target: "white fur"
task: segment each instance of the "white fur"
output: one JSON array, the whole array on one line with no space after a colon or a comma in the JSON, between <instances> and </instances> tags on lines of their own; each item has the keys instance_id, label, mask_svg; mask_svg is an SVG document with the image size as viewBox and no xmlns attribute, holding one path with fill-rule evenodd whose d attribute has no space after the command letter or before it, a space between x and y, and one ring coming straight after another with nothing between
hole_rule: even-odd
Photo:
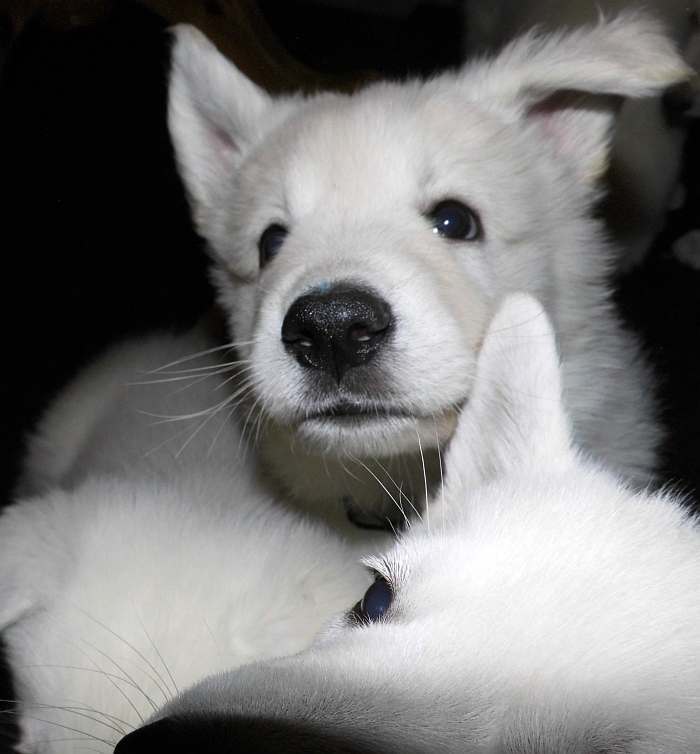
<instances>
[{"instance_id":1,"label":"white fur","mask_svg":"<svg viewBox=\"0 0 700 754\"><path fill-rule=\"evenodd\" d=\"M664 223L671 198L680 178L682 152L686 136L684 128L668 126L659 97L645 100L629 100L624 103L619 114L612 151L613 175L616 203L622 207L613 218L618 236L621 242L618 264L622 269L631 267L641 261ZM646 0L643 4L630 0L518 0L470 0L464 3L466 20L467 48L471 50L493 49L535 25L548 30L577 27L593 21L603 12L612 13L641 5L655 13L664 23L669 34L685 52L685 57L694 66L700 59L693 49L697 42L697 29L693 29L692 15L700 7L696 0Z\"/></svg>"},{"instance_id":2,"label":"white fur","mask_svg":"<svg viewBox=\"0 0 700 754\"><path fill-rule=\"evenodd\" d=\"M480 340L499 299L521 289L539 297L555 325L563 360L564 391L578 442L637 484L646 484L653 475L659 438L650 376L632 334L622 331L611 305L606 281L611 254L591 210L599 196L596 180L605 167L613 115L578 98L555 107L539 107L561 90L640 97L657 93L689 73L659 24L643 15L630 14L567 34L522 36L494 58L478 61L425 82L377 83L351 96L329 94L274 100L249 82L194 29L178 27L174 51L169 120L177 154L200 229L212 247L219 297L242 355L251 360L253 412L262 414L261 453L267 468L296 497L326 502L347 495L379 508L388 502L362 465L372 462L388 488L400 487L419 503L424 484L419 456L424 455L430 486L439 480L436 447L448 440L460 406L469 397ZM308 372L287 353L279 336L283 319L292 301L312 288L342 280L370 286L391 304L397 325L393 339L366 368L376 389L361 396L341 384L332 394L319 395ZM480 213L485 238L473 243L450 243L434 234L426 214L440 199L456 197ZM345 419L316 418L313 413L345 397L372 408L404 410L407 418ZM290 232L278 256L261 271L258 264L257 241L270 223L286 225Z\"/></svg>"},{"instance_id":3,"label":"white fur","mask_svg":"<svg viewBox=\"0 0 700 754\"><path fill-rule=\"evenodd\" d=\"M238 739L237 717L260 719L260 735L286 721L317 741L325 736L355 744L339 751L406 752L459 752L465 754L688 754L698 751L700 736L700 529L679 500L669 494L634 492L616 476L574 449L570 423L562 403L560 370L553 331L541 307L524 295L510 298L490 325L479 359L474 388L446 457L446 484L423 516L386 555L367 562L394 586L394 601L379 623L359 625L341 616L309 650L294 658L259 664L202 681L154 716L188 722L192 731L191 746L218 720L225 724L232 742Z\"/></svg>"},{"instance_id":4,"label":"white fur","mask_svg":"<svg viewBox=\"0 0 700 754\"><path fill-rule=\"evenodd\" d=\"M371 536L354 549L326 526L270 497L244 457L238 426L224 413L207 424L162 422L151 414L194 412L210 407L227 372L202 379L202 371L189 374L201 382L183 391L181 381L143 385L133 383L184 376L177 369L202 368L215 354L196 360L182 358L206 345L198 336L160 337L118 347L68 389L46 420L43 434L33 442L24 487L42 494L20 500L0 514L0 626L20 702L17 708L22 735L20 751L35 754L63 754L84 749L110 752L115 742L176 692L209 673L255 660L293 654L306 646L330 615L355 601L368 583L366 572L358 563L357 553L373 549ZM166 370L151 371L173 361L179 362Z\"/></svg>"}]
</instances>

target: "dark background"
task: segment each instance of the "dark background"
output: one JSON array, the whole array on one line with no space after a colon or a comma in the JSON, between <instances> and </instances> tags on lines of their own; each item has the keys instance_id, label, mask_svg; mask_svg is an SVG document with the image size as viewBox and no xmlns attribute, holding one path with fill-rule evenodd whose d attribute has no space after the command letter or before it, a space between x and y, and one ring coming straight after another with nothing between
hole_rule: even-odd
<instances>
[{"instance_id":1,"label":"dark background","mask_svg":"<svg viewBox=\"0 0 700 754\"><path fill-rule=\"evenodd\" d=\"M10 5L0 3L0 296L4 365L0 373L0 401L4 419L0 436L0 506L7 501L20 464L24 438L51 397L89 359L117 338L155 328L181 328L193 322L211 303L203 245L193 231L165 126L166 78L168 66L167 21L138 3L122 0L89 22L57 26L40 10L31 14L17 34ZM669 437L665 452L665 478L693 491L700 483L698 464L698 334L700 330L700 274L678 263L669 252L671 241L699 223L700 129L692 125L685 163L688 198L684 207L672 214L645 265L615 282L620 309L629 325L640 332L656 367ZM257 3L284 49L309 68L342 77L350 74L403 76L458 64L463 54L460 2L357 2L297 0ZM10 684L0 669L0 699L12 699ZM204 4L214 16L221 11L214 2ZM7 749L0 727L0 753Z\"/></svg>"}]
</instances>

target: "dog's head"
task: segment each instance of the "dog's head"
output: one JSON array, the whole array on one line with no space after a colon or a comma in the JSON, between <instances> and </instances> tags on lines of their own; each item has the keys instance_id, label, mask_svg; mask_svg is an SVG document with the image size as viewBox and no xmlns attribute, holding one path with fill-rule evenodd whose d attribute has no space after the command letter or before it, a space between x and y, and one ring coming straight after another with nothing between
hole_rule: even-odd
<instances>
[{"instance_id":1,"label":"dog's head","mask_svg":"<svg viewBox=\"0 0 700 754\"><path fill-rule=\"evenodd\" d=\"M647 96L686 76L686 68L655 21L630 14L582 31L544 38L534 33L518 39L498 55L424 82L376 83L350 96L332 93L272 98L247 79L192 27L176 29L168 119L198 228L212 248L218 293L243 357L250 359L248 376L254 404L275 424L286 428L309 449L383 457L436 444L450 437L460 405L469 397L479 343L496 301L510 291L525 290L538 297L556 319L560 311L589 313L600 301L587 302L605 271L605 251L590 215L598 177L605 169L614 111L607 103L590 102L584 94ZM566 305L571 288L576 290L576 305Z\"/></svg>"},{"instance_id":2,"label":"dog's head","mask_svg":"<svg viewBox=\"0 0 700 754\"><path fill-rule=\"evenodd\" d=\"M291 658L214 676L193 687L156 716L157 721L123 740L117 754L151 751L340 752L450 752L471 754L691 754L700 739L699 697L700 533L677 500L632 491L572 449L569 423L562 405L558 358L552 330L542 309L528 297L512 297L490 325L478 361L474 388L446 456L446 484L423 516L385 556L367 561L377 578L361 602L338 618L307 652Z\"/></svg>"}]
</instances>

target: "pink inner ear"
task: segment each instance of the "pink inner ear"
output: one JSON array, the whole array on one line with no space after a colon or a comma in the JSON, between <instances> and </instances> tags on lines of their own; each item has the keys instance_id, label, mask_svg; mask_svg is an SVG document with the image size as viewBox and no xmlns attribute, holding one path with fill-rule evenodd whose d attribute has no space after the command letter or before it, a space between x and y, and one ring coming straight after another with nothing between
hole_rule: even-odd
<instances>
[{"instance_id":1,"label":"pink inner ear","mask_svg":"<svg viewBox=\"0 0 700 754\"><path fill-rule=\"evenodd\" d=\"M528 110L526 116L528 120L536 122L542 132L552 144L556 152L563 155L569 154L574 145L569 143L571 137L569 133L571 125L567 116L570 111L576 108L577 101L581 102L585 99L580 93L563 91L555 93L531 106Z\"/></svg>"},{"instance_id":2,"label":"pink inner ear","mask_svg":"<svg viewBox=\"0 0 700 754\"><path fill-rule=\"evenodd\" d=\"M527 114L529 118L537 121L541 130L545 136L556 145L563 139L559 132L563 129L557 127L558 123L558 119L550 112L544 110L534 109Z\"/></svg>"},{"instance_id":3,"label":"pink inner ear","mask_svg":"<svg viewBox=\"0 0 700 754\"><path fill-rule=\"evenodd\" d=\"M544 115L555 113L565 110L575 109L584 107L596 101L598 98L588 94L573 90L559 90L537 101L529 108L528 112L536 115L540 113Z\"/></svg>"},{"instance_id":4,"label":"pink inner ear","mask_svg":"<svg viewBox=\"0 0 700 754\"><path fill-rule=\"evenodd\" d=\"M595 162L608 147L610 135L609 128L612 114L618 109L622 102L622 98L612 95L590 95L575 91L565 91L557 92L537 102L527 110L526 118L532 122L536 122L544 135L551 142L556 153L563 157L567 157L583 166L590 162Z\"/></svg>"},{"instance_id":5,"label":"pink inner ear","mask_svg":"<svg viewBox=\"0 0 700 754\"><path fill-rule=\"evenodd\" d=\"M213 136L213 141L215 142L217 149L223 152L230 152L235 151L236 145L230 134L220 127L210 123L210 129Z\"/></svg>"}]
</instances>

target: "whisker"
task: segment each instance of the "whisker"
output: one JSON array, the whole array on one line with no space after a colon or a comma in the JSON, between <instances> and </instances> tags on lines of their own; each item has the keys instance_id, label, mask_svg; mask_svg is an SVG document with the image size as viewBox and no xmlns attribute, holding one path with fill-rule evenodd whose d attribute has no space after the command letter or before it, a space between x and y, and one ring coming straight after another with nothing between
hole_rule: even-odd
<instances>
[{"instance_id":1,"label":"whisker","mask_svg":"<svg viewBox=\"0 0 700 754\"><path fill-rule=\"evenodd\" d=\"M244 440L246 437L246 432L248 428L250 420L256 408L261 401L263 396L258 396L250 408L245 418L241 434L241 440ZM248 444L252 444L252 440L251 432L247 439Z\"/></svg>"},{"instance_id":2,"label":"whisker","mask_svg":"<svg viewBox=\"0 0 700 754\"><path fill-rule=\"evenodd\" d=\"M175 455L177 459L190 443L209 422L225 408L228 406L232 406L229 416L244 399L251 386L247 381L238 389L224 400L207 411L208 414L192 433ZM223 424L217 432L216 438L219 437ZM235 400L240 396L240 400Z\"/></svg>"},{"instance_id":3,"label":"whisker","mask_svg":"<svg viewBox=\"0 0 700 754\"><path fill-rule=\"evenodd\" d=\"M442 528L442 535L445 536L445 496L444 473L442 455L438 434L437 427L434 422L435 441L438 457L440 477L441 510Z\"/></svg>"},{"instance_id":4,"label":"whisker","mask_svg":"<svg viewBox=\"0 0 700 754\"><path fill-rule=\"evenodd\" d=\"M255 432L254 447L258 447L263 427L263 423L265 422L266 418L265 412L263 407L258 413L258 417L256 423L257 424Z\"/></svg>"},{"instance_id":5,"label":"whisker","mask_svg":"<svg viewBox=\"0 0 700 754\"><path fill-rule=\"evenodd\" d=\"M214 388L215 392L219 390L238 377L243 374L250 371L254 368L254 365L250 364L234 371L235 372L220 383Z\"/></svg>"},{"instance_id":6,"label":"whisker","mask_svg":"<svg viewBox=\"0 0 700 754\"><path fill-rule=\"evenodd\" d=\"M117 668L131 683L135 690L141 694L151 706L153 711L157 711L158 707L153 700L124 668L115 660L106 653L85 640L83 640L84 643ZM146 673L144 674L157 686L155 680ZM159 689L163 695L167 702L169 698L163 693L162 689ZM135 710L143 722L143 718L134 706Z\"/></svg>"},{"instance_id":7,"label":"whisker","mask_svg":"<svg viewBox=\"0 0 700 754\"><path fill-rule=\"evenodd\" d=\"M78 647L79 651L86 655L86 658L96 666L95 668L88 668L77 666L45 664L23 666L29 668L52 668L68 670L73 670L85 672L98 673L104 676L124 698L134 711L143 724L144 719L126 693L117 685L113 679L117 679L139 691L138 685L121 676L106 671L98 666L93 659ZM109 715L106 713L100 713L106 716L126 725L130 726L131 724L113 715Z\"/></svg>"},{"instance_id":8,"label":"whisker","mask_svg":"<svg viewBox=\"0 0 700 754\"><path fill-rule=\"evenodd\" d=\"M200 367L193 367L186 369L170 370L160 371L156 373L157 379L139 381L131 384L156 384L173 380L192 378L200 376L215 375L219 373L224 373L229 372L236 368L241 362L237 361L230 362L219 362ZM146 376L152 372L145 372ZM159 375L166 375L162 377Z\"/></svg>"},{"instance_id":9,"label":"whisker","mask_svg":"<svg viewBox=\"0 0 700 754\"><path fill-rule=\"evenodd\" d=\"M211 364L195 367L189 367L185 369L164 369L160 368L157 370L146 371L145 374L183 375L190 375L194 376L198 373L205 373L219 371L229 371L239 365L252 363L250 359L245 358L243 359L237 359L229 361L218 361Z\"/></svg>"},{"instance_id":10,"label":"whisker","mask_svg":"<svg viewBox=\"0 0 700 754\"><path fill-rule=\"evenodd\" d=\"M225 399L214 405L197 411L186 414L176 415L158 414L149 412L142 410L138 412L152 418L164 420L161 422L156 422L156 424L177 421L183 421L197 418L209 414L227 404L232 398L228 395Z\"/></svg>"},{"instance_id":11,"label":"whisker","mask_svg":"<svg viewBox=\"0 0 700 754\"><path fill-rule=\"evenodd\" d=\"M113 747L116 745L116 741L105 739L80 729L55 721L45 719L30 715L23 712L11 710L3 710L2 714L25 718L50 725L53 725L72 732L77 733L87 738L104 744Z\"/></svg>"},{"instance_id":12,"label":"whisker","mask_svg":"<svg viewBox=\"0 0 700 754\"><path fill-rule=\"evenodd\" d=\"M409 496L403 492L403 486L399 486L388 470L376 459L374 461L386 475L387 477L396 488L399 494L399 500L404 497L419 520L423 520L421 514ZM403 513L403 507L401 509Z\"/></svg>"},{"instance_id":13,"label":"whisker","mask_svg":"<svg viewBox=\"0 0 700 754\"><path fill-rule=\"evenodd\" d=\"M215 446L225 427L228 426L235 411L237 406L235 404L226 414L223 419L219 428L216 432L211 442L207 451L207 457L209 457L213 451Z\"/></svg>"},{"instance_id":14,"label":"whisker","mask_svg":"<svg viewBox=\"0 0 700 754\"><path fill-rule=\"evenodd\" d=\"M210 444L207 454L208 457L213 450L217 441L225 427L229 424L231 418L240 405L246 401L253 389L253 384L249 380L238 389L229 398L229 402L230 408ZM241 432L238 445L238 451L244 453L242 461L245 462L245 454L247 451L247 446L243 446L244 436ZM215 413L219 413L225 406L220 406Z\"/></svg>"},{"instance_id":15,"label":"whisker","mask_svg":"<svg viewBox=\"0 0 700 754\"><path fill-rule=\"evenodd\" d=\"M403 491L403 480L398 488L399 496L399 504L400 502L402 513L404 510L403 503L402 501L405 496L412 508L414 508L412 501L408 497Z\"/></svg>"},{"instance_id":16,"label":"whisker","mask_svg":"<svg viewBox=\"0 0 700 754\"><path fill-rule=\"evenodd\" d=\"M175 396L179 395L193 387L208 379L209 379L210 375L206 374L197 377L191 378L190 377L191 381L175 390L172 391L166 395L166 400L172 400Z\"/></svg>"},{"instance_id":17,"label":"whisker","mask_svg":"<svg viewBox=\"0 0 700 754\"><path fill-rule=\"evenodd\" d=\"M251 386L251 381L247 377L242 384L232 393L228 395L221 401L198 411L179 415L157 414L141 410L138 412L158 420L151 425L156 426L162 424L183 421L199 418L208 414L215 413L235 400L241 393L245 393Z\"/></svg>"},{"instance_id":18,"label":"whisker","mask_svg":"<svg viewBox=\"0 0 700 754\"><path fill-rule=\"evenodd\" d=\"M423 473L425 497L424 500L424 507L428 531L430 532L430 519L428 499L428 491L427 474L425 461L420 434L417 427L415 427L418 443Z\"/></svg>"},{"instance_id":19,"label":"whisker","mask_svg":"<svg viewBox=\"0 0 700 754\"><path fill-rule=\"evenodd\" d=\"M86 719L108 728L121 735L125 735L126 731L119 726L113 725L99 718L93 716L81 710L87 710L97 712L99 711L88 708L71 706L51 705L46 703L6 700L0 700L3 702L21 705L24 708L30 707L47 710L52 710L66 712ZM0 709L0 714L15 712L19 714L23 714L22 710L9 709Z\"/></svg>"},{"instance_id":20,"label":"whisker","mask_svg":"<svg viewBox=\"0 0 700 754\"><path fill-rule=\"evenodd\" d=\"M89 620L91 620L134 652L156 675L159 680L167 687L167 685L155 666L141 651L125 638L98 619L85 611L81 609L80 612L84 614ZM171 698L165 693L158 683L153 682L158 686L159 690L167 702ZM125 677L129 678L128 673Z\"/></svg>"},{"instance_id":21,"label":"whisker","mask_svg":"<svg viewBox=\"0 0 700 754\"><path fill-rule=\"evenodd\" d=\"M342 457L339 460L341 467L350 477L356 481L361 482L362 480L356 475L346 466ZM354 460L351 455L347 454L347 456L350 460ZM325 462L325 455L324 457L324 464Z\"/></svg>"},{"instance_id":22,"label":"whisker","mask_svg":"<svg viewBox=\"0 0 700 754\"><path fill-rule=\"evenodd\" d=\"M237 365L241 363L245 363L249 360L245 360L240 362L232 362L227 365L218 364L206 367L194 368L190 370L178 370L174 372L159 372L159 374L166 374L175 376L161 377L157 379L139 380L127 382L126 386L148 385L182 381L199 377L211 377L229 373L234 370Z\"/></svg>"},{"instance_id":23,"label":"whisker","mask_svg":"<svg viewBox=\"0 0 700 754\"><path fill-rule=\"evenodd\" d=\"M233 341L185 356L165 364L151 371L154 373L160 371L165 370L183 363L189 361L217 352L228 349L233 350L237 347L247 345L251 345L257 342L257 338L247 341Z\"/></svg>"},{"instance_id":24,"label":"whisker","mask_svg":"<svg viewBox=\"0 0 700 754\"><path fill-rule=\"evenodd\" d=\"M214 375L206 374L195 377L183 377L182 380L191 380L184 385L166 395L166 399L169 400L208 379ZM235 374L231 379L241 374L242 370L235 373ZM229 380L225 380L222 384L223 385ZM166 422L156 422L157 424ZM218 389L218 385L215 389L214 390Z\"/></svg>"},{"instance_id":25,"label":"whisker","mask_svg":"<svg viewBox=\"0 0 700 754\"><path fill-rule=\"evenodd\" d=\"M392 495L384 484L379 478L364 462L357 458L351 457L353 460L362 466L370 473L385 492L394 503L397 508L403 516L407 525L409 525L409 521L403 509Z\"/></svg>"},{"instance_id":26,"label":"whisker","mask_svg":"<svg viewBox=\"0 0 700 754\"><path fill-rule=\"evenodd\" d=\"M78 648L95 667L97 672L101 672L106 679L124 699L133 710L142 724L146 721L131 698L115 681L120 680L124 683L131 686L137 691L141 691L140 687L136 683L107 672L100 668L96 661L92 658L83 649Z\"/></svg>"},{"instance_id":27,"label":"whisker","mask_svg":"<svg viewBox=\"0 0 700 754\"><path fill-rule=\"evenodd\" d=\"M184 428L160 442L149 450L144 452L143 458L147 458L151 455L157 452L162 448L180 437L187 432L190 428L185 426Z\"/></svg>"},{"instance_id":28,"label":"whisker","mask_svg":"<svg viewBox=\"0 0 700 754\"><path fill-rule=\"evenodd\" d=\"M200 432L219 412L228 403L226 402L219 407L204 418L201 422L190 435L175 454L175 458L179 458L192 441L193 441Z\"/></svg>"},{"instance_id":29,"label":"whisker","mask_svg":"<svg viewBox=\"0 0 700 754\"><path fill-rule=\"evenodd\" d=\"M27 702L26 700L12 699L0 699L0 703L7 704L29 706L35 706L73 711L75 710L89 712L99 715L115 723L119 728L121 733L126 734L121 726L128 728L135 729L134 725L114 715L89 706L77 705L60 706L41 702ZM65 669L75 669L71 666L65 666L59 665L53 666L39 665L22 666L28 668L36 668L53 667ZM91 672L100 672L89 668L74 668Z\"/></svg>"},{"instance_id":30,"label":"whisker","mask_svg":"<svg viewBox=\"0 0 700 754\"><path fill-rule=\"evenodd\" d=\"M139 618L139 623L150 644L157 655L167 674L174 688L176 694L180 693L178 686L175 681L172 673L169 667L165 661L161 653L147 630L140 617ZM161 679L165 685L165 680L161 678Z\"/></svg>"},{"instance_id":31,"label":"whisker","mask_svg":"<svg viewBox=\"0 0 700 754\"><path fill-rule=\"evenodd\" d=\"M40 745L59 743L66 743L85 742L88 740L83 737L62 737L58 738L50 738L34 739L33 743ZM104 750L86 746L76 748L71 746L71 750L76 752L81 751L95 752L97 754L104 754Z\"/></svg>"}]
</instances>

